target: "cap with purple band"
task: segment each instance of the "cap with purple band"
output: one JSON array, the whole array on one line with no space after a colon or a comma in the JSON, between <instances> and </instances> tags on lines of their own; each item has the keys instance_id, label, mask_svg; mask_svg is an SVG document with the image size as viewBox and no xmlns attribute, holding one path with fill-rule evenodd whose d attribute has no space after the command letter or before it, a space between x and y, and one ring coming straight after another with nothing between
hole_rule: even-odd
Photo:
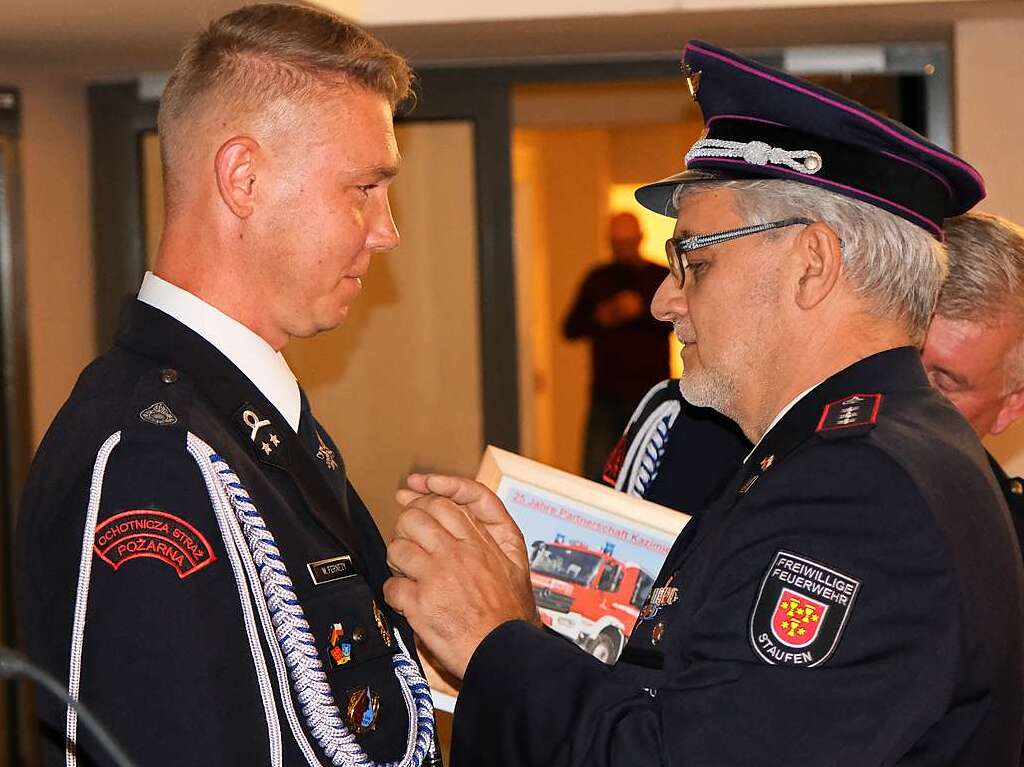
<instances>
[{"instance_id":1,"label":"cap with purple band","mask_svg":"<svg viewBox=\"0 0 1024 767\"><path fill-rule=\"evenodd\" d=\"M683 65L690 91L702 109L706 131L686 155L686 171L637 189L636 198L645 208L674 217L673 193L678 185L700 181L751 178L780 178L813 185L875 205L916 224L941 239L943 219L966 212L986 196L982 176L966 162L899 123L882 116L853 101L800 79L700 41L691 41L684 50Z\"/></svg>"}]
</instances>

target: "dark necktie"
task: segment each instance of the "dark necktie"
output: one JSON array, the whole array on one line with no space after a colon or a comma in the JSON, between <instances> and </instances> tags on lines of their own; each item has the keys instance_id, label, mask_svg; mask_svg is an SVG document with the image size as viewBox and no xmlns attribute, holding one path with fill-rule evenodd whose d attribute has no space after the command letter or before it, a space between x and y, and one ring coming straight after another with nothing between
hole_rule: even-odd
<instances>
[{"instance_id":1,"label":"dark necktie","mask_svg":"<svg viewBox=\"0 0 1024 767\"><path fill-rule=\"evenodd\" d=\"M345 469L344 462L340 454L326 437L323 431L312 414L308 398L300 386L300 414L298 436L301 443L328 480L340 493L341 497L345 498Z\"/></svg>"}]
</instances>

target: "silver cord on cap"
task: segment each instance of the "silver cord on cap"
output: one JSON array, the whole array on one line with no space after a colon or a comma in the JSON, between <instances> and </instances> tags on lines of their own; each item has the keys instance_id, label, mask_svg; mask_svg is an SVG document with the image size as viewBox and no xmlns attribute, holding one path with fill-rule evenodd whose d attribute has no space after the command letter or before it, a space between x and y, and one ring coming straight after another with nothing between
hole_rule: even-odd
<instances>
[{"instance_id":1,"label":"silver cord on cap","mask_svg":"<svg viewBox=\"0 0 1024 767\"><path fill-rule=\"evenodd\" d=\"M738 158L750 164L762 166L770 164L784 166L802 173L810 175L816 174L823 166L822 157L814 150L788 150L771 146L761 141L741 142L705 138L697 141L686 154L685 161L687 165L695 158Z\"/></svg>"}]
</instances>

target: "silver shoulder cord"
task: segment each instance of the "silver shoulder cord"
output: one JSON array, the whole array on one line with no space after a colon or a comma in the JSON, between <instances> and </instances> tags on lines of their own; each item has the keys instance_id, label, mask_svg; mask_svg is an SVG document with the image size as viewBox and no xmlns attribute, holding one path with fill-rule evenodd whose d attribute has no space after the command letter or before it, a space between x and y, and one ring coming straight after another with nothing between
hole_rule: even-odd
<instances>
[{"instance_id":1,"label":"silver shoulder cord","mask_svg":"<svg viewBox=\"0 0 1024 767\"><path fill-rule=\"evenodd\" d=\"M379 763L370 759L345 725L332 694L308 624L275 541L236 474L210 446L191 433L187 433L187 448L203 475L233 573L266 719L270 766L282 767L282 736L271 678L260 642L261 629L274 664L279 696L293 737L310 767L322 767L301 725L292 698L293 691L309 731L335 767L422 767L428 756L434 760L434 711L428 686L397 630L392 630L400 651L391 658L408 713L408 739L405 753L398 762ZM79 699L84 637L95 533L106 466L121 437L120 430L111 435L100 448L94 466L83 538L70 653L69 690L72 700ZM77 711L68 706L66 721L66 767L76 767ZM253 603L259 616L259 626L253 614Z\"/></svg>"},{"instance_id":2,"label":"silver shoulder cord","mask_svg":"<svg viewBox=\"0 0 1024 767\"><path fill-rule=\"evenodd\" d=\"M623 467L616 482L615 489L636 497L644 498L650 484L657 475L667 444L668 434L681 410L681 405L675 398L662 403L655 408L638 429L629 447L623 463ZM652 397L670 384L670 379L652 388L636 408L627 427L627 431L638 420Z\"/></svg>"}]
</instances>

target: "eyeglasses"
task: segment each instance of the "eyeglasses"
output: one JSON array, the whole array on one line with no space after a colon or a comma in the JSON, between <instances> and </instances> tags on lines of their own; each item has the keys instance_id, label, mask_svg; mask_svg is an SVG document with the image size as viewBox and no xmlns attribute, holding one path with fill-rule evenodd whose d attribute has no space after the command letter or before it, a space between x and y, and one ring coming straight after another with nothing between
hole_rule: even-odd
<instances>
[{"instance_id":1,"label":"eyeglasses","mask_svg":"<svg viewBox=\"0 0 1024 767\"><path fill-rule=\"evenodd\" d=\"M685 282L686 254L696 250L746 236L795 225L808 225L814 223L811 219L795 217L774 222L751 225L735 229L718 232L671 238L665 242L666 255L671 272L681 290Z\"/></svg>"}]
</instances>

